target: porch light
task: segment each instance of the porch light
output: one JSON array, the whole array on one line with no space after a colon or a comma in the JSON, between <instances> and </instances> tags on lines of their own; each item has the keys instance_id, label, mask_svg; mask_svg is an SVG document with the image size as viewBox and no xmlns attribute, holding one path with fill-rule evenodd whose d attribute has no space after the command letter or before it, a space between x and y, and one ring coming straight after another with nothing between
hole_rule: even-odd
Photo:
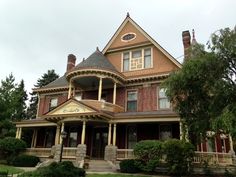
<instances>
[{"instance_id":1,"label":"porch light","mask_svg":"<svg viewBox=\"0 0 236 177\"><path fill-rule=\"evenodd\" d=\"M68 133L63 130L61 133L62 142L61 143L61 147L60 158L59 162L61 162L62 158L63 149L64 139L66 138L67 134Z\"/></svg>"}]
</instances>

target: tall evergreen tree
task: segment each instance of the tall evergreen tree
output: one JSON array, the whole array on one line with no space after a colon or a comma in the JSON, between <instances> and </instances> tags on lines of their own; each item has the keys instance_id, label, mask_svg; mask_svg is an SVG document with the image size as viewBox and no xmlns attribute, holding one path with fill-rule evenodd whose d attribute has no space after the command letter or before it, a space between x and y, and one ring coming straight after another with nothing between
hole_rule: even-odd
<instances>
[{"instance_id":1,"label":"tall evergreen tree","mask_svg":"<svg viewBox=\"0 0 236 177\"><path fill-rule=\"evenodd\" d=\"M2 109L0 113L0 120L8 119L12 119L15 111L14 102L14 97L16 85L14 82L15 82L15 79L11 72L11 74L10 75L6 77L6 79L1 81L0 94L0 99L1 109Z\"/></svg>"},{"instance_id":2,"label":"tall evergreen tree","mask_svg":"<svg viewBox=\"0 0 236 177\"><path fill-rule=\"evenodd\" d=\"M28 98L28 96L24 87L25 87L24 82L25 81L21 80L19 85L15 88L14 97L13 99L15 99L14 103L15 111L13 115L13 118L17 120L25 119L26 117L26 101Z\"/></svg>"},{"instance_id":3,"label":"tall evergreen tree","mask_svg":"<svg viewBox=\"0 0 236 177\"><path fill-rule=\"evenodd\" d=\"M54 69L50 70L48 70L46 74L45 72L41 77L41 78L38 79L36 84L35 85L34 84L35 88L40 88L47 85L48 84L53 81L57 79L59 76L60 75L56 74ZM38 98L37 93L33 92L30 93L31 96L29 108L27 110L27 117L28 119L32 119L36 118L37 108L38 102Z\"/></svg>"}]
</instances>

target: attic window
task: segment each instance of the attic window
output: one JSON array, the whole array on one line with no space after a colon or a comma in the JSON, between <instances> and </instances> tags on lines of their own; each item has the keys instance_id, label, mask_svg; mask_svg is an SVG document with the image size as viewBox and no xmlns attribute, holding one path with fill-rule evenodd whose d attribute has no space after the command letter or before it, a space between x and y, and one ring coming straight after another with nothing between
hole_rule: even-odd
<instances>
[{"instance_id":1,"label":"attic window","mask_svg":"<svg viewBox=\"0 0 236 177\"><path fill-rule=\"evenodd\" d=\"M128 42L134 40L136 38L136 34L134 33L127 33L123 35L122 34L121 41L126 42Z\"/></svg>"}]
</instances>

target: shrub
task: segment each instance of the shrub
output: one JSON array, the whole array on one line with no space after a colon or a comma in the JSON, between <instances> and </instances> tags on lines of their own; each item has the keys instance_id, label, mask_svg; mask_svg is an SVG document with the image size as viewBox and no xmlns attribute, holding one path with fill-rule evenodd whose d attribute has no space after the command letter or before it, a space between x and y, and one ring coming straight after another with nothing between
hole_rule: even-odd
<instances>
[{"instance_id":1,"label":"shrub","mask_svg":"<svg viewBox=\"0 0 236 177\"><path fill-rule=\"evenodd\" d=\"M21 151L25 150L26 146L26 143L22 140L11 137L5 137L4 139L0 139L0 150L2 153L5 159L6 158L8 162L9 163L11 162L13 157L17 156Z\"/></svg>"},{"instance_id":2,"label":"shrub","mask_svg":"<svg viewBox=\"0 0 236 177\"><path fill-rule=\"evenodd\" d=\"M164 144L164 147L166 156L166 160L170 175L171 174L180 175L180 176L186 174L190 174L192 170L192 166L194 154L194 146L190 143L175 139L169 139L171 140L167 140Z\"/></svg>"},{"instance_id":3,"label":"shrub","mask_svg":"<svg viewBox=\"0 0 236 177\"><path fill-rule=\"evenodd\" d=\"M160 162L160 158L161 160L163 150L161 142L156 140L146 140L138 142L134 148L134 154L135 156L138 160L140 160L135 162L139 169L140 169L143 171L150 172L154 171L157 166Z\"/></svg>"},{"instance_id":4,"label":"shrub","mask_svg":"<svg viewBox=\"0 0 236 177\"><path fill-rule=\"evenodd\" d=\"M19 177L73 177L85 177L85 170L81 168L74 167L74 165L69 161L63 161L65 162L58 163L54 162L48 166L46 167L42 167L37 169L36 171L23 173L24 174L19 175Z\"/></svg>"},{"instance_id":5,"label":"shrub","mask_svg":"<svg viewBox=\"0 0 236 177\"><path fill-rule=\"evenodd\" d=\"M120 162L120 171L124 173L135 173L139 172L139 169L136 164L136 160L132 159L127 159Z\"/></svg>"},{"instance_id":6,"label":"shrub","mask_svg":"<svg viewBox=\"0 0 236 177\"><path fill-rule=\"evenodd\" d=\"M14 160L13 158L12 164L15 166L22 167L35 167L39 161L40 161L38 157L29 155L21 155L17 156Z\"/></svg>"}]
</instances>

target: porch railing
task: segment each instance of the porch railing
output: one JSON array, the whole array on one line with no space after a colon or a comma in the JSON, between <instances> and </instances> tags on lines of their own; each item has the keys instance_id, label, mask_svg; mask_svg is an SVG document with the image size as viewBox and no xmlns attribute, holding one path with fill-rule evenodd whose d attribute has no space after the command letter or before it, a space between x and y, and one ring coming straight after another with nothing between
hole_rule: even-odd
<instances>
[{"instance_id":1,"label":"porch railing","mask_svg":"<svg viewBox=\"0 0 236 177\"><path fill-rule=\"evenodd\" d=\"M201 152L197 151L195 152L194 163L198 164L199 162L199 164L205 162L206 162L211 165L217 164L226 165L230 165L233 163L232 159L232 155L230 153L226 153L210 152Z\"/></svg>"},{"instance_id":2,"label":"porch railing","mask_svg":"<svg viewBox=\"0 0 236 177\"><path fill-rule=\"evenodd\" d=\"M129 159L133 159L134 157L133 149L117 149L117 160Z\"/></svg>"},{"instance_id":3,"label":"porch railing","mask_svg":"<svg viewBox=\"0 0 236 177\"><path fill-rule=\"evenodd\" d=\"M63 154L62 154L64 158L72 158L70 159L76 158L76 154L77 148L71 147L64 147L63 150Z\"/></svg>"},{"instance_id":4,"label":"porch railing","mask_svg":"<svg viewBox=\"0 0 236 177\"><path fill-rule=\"evenodd\" d=\"M27 155L32 155L40 157L49 157L51 154L51 148L27 148L25 152L23 153Z\"/></svg>"},{"instance_id":5,"label":"porch railing","mask_svg":"<svg viewBox=\"0 0 236 177\"><path fill-rule=\"evenodd\" d=\"M197 164L203 163L204 161L208 163L210 165L216 164L225 165L229 165L233 164L232 158L231 154L227 153L209 152L203 152L195 151L194 163ZM132 159L136 158L134 156L133 149L117 149L117 160ZM162 160L164 161L164 157Z\"/></svg>"}]
</instances>

